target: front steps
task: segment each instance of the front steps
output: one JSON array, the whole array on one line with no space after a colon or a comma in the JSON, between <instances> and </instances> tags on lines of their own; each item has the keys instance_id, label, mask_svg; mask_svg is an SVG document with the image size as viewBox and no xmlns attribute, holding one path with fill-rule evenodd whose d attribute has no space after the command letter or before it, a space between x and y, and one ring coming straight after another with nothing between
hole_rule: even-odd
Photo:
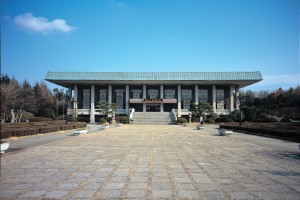
<instances>
[{"instance_id":1,"label":"front steps","mask_svg":"<svg viewBox=\"0 0 300 200\"><path fill-rule=\"evenodd\" d=\"M160 125L169 124L173 124L173 123L170 112L135 112L133 115L133 121L131 122L132 124L145 125Z\"/></svg>"}]
</instances>

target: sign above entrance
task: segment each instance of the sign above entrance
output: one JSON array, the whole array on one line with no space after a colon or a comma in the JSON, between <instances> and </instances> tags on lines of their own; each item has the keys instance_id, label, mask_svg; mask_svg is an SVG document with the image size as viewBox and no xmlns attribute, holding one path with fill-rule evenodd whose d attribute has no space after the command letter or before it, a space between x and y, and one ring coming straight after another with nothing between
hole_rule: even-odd
<instances>
[{"instance_id":1,"label":"sign above entrance","mask_svg":"<svg viewBox=\"0 0 300 200\"><path fill-rule=\"evenodd\" d=\"M143 102L148 103L162 103L163 101L163 99L157 98L152 98L148 99L143 99Z\"/></svg>"}]
</instances>

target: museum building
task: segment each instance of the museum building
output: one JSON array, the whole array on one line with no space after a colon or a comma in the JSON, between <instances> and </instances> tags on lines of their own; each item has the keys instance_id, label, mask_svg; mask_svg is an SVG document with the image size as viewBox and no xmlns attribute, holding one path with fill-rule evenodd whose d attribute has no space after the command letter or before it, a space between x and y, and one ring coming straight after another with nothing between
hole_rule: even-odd
<instances>
[{"instance_id":1,"label":"museum building","mask_svg":"<svg viewBox=\"0 0 300 200\"><path fill-rule=\"evenodd\" d=\"M174 109L178 117L188 115L191 103L210 103L213 107L214 111L220 115L229 115L232 110L239 109L239 89L261 81L263 78L259 71L253 72L48 72L45 79L50 82L59 85L68 89L69 95L73 100L72 107L68 109L68 113L75 116L84 116L89 117L91 123L95 122L95 116L102 115L94 108L97 103L103 101L116 104L116 114L120 113L129 114L131 108L135 108L135 112L169 112Z\"/></svg>"}]
</instances>

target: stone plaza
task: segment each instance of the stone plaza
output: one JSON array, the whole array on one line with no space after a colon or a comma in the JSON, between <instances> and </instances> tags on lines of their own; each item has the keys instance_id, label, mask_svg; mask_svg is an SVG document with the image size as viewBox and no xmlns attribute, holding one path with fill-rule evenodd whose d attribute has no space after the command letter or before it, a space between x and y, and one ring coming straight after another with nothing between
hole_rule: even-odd
<instances>
[{"instance_id":1,"label":"stone plaza","mask_svg":"<svg viewBox=\"0 0 300 200\"><path fill-rule=\"evenodd\" d=\"M71 136L67 139L56 141L15 152L1 154L1 174L0 199L273 199L300 199L300 155L297 143L239 133L219 137L217 125L206 125L204 130L197 130L195 125L182 126L178 125L124 125L116 127L91 132L85 135Z\"/></svg>"}]
</instances>

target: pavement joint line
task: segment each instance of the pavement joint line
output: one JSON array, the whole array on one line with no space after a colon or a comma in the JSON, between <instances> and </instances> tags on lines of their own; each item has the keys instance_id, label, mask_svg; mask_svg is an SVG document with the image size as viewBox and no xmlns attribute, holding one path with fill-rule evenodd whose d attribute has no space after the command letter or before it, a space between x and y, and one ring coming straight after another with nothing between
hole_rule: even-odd
<instances>
[{"instance_id":1,"label":"pavement joint line","mask_svg":"<svg viewBox=\"0 0 300 200\"><path fill-rule=\"evenodd\" d=\"M154 143L153 130L151 130L151 143L149 162L149 173L147 192L148 194L148 199L152 199L153 198L152 194L153 188L152 190L153 176L153 168L152 170L153 164L153 149Z\"/></svg>"},{"instance_id":2,"label":"pavement joint line","mask_svg":"<svg viewBox=\"0 0 300 200\"><path fill-rule=\"evenodd\" d=\"M174 198L175 200L179 200L177 191L175 185L175 181L169 165L168 162L168 160L165 152L165 148L162 144L162 142L160 142L161 149L163 149L163 155L164 165L167 169L168 176L171 181L172 190L174 194Z\"/></svg>"},{"instance_id":3,"label":"pavement joint line","mask_svg":"<svg viewBox=\"0 0 300 200\"><path fill-rule=\"evenodd\" d=\"M119 165L116 165L106 178L105 180L98 190L97 190L93 196L93 198L100 198L100 195L104 188L109 182L109 181L111 178L114 172L117 170L118 166ZM118 162L118 164L122 163L123 160L124 160L124 156L123 159L122 159ZM110 158L107 163L109 163L110 160L112 160L112 158Z\"/></svg>"},{"instance_id":4,"label":"pavement joint line","mask_svg":"<svg viewBox=\"0 0 300 200\"><path fill-rule=\"evenodd\" d=\"M143 145L141 150L138 155L137 155L133 164L131 167L127 180L124 186L124 188L122 192L121 197L126 198L126 196L125 196L128 191L128 186L132 177L132 175L133 175L137 164L141 154L144 149L145 145Z\"/></svg>"}]
</instances>

